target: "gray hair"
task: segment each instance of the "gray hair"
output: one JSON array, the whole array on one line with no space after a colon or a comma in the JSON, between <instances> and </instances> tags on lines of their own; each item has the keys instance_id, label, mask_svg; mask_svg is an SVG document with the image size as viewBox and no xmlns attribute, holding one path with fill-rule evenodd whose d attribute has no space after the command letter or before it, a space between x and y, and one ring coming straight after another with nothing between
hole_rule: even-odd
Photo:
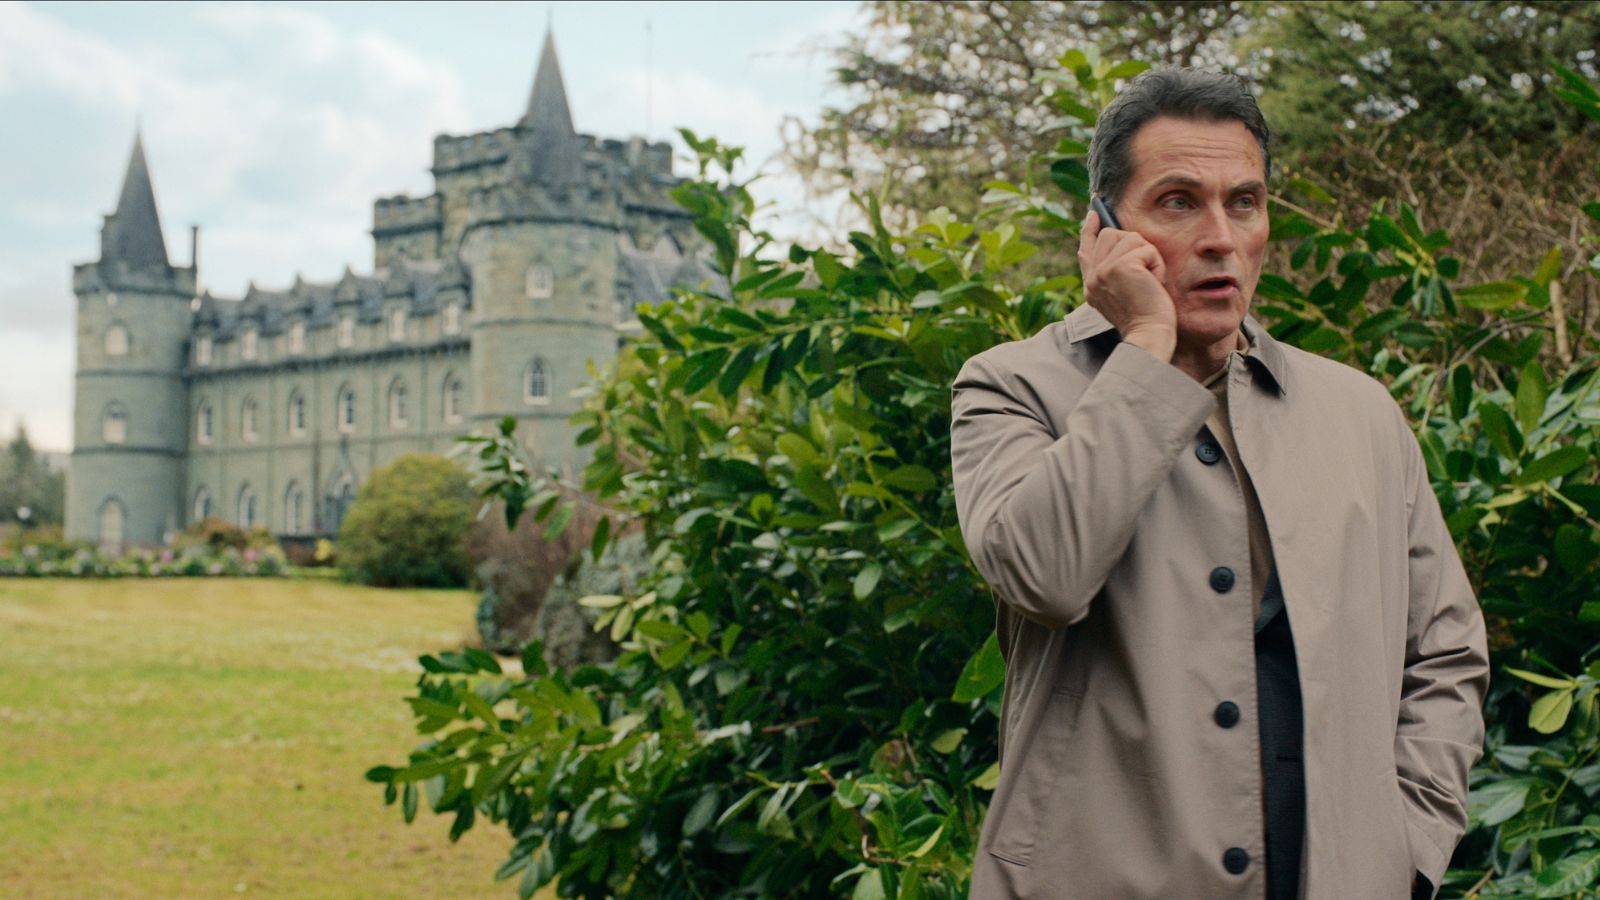
<instances>
[{"instance_id":1,"label":"gray hair","mask_svg":"<svg viewBox=\"0 0 1600 900\"><path fill-rule=\"evenodd\" d=\"M1115 208L1132 174L1131 144L1136 131L1148 121L1163 116L1192 120L1241 122L1255 138L1261 150L1265 175L1271 175L1270 133L1264 117L1246 84L1237 76L1194 69L1165 67L1147 70L1129 83L1099 115L1089 152L1090 188Z\"/></svg>"}]
</instances>

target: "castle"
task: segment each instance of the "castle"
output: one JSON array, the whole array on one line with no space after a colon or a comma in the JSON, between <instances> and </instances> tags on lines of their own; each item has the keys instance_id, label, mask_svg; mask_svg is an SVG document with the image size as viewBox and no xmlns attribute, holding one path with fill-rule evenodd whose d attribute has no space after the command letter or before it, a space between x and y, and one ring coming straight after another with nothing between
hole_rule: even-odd
<instances>
[{"instance_id":1,"label":"castle","mask_svg":"<svg viewBox=\"0 0 1600 900\"><path fill-rule=\"evenodd\" d=\"M463 136L438 135L434 140L431 195L379 198L373 206L374 273L346 273L335 283L296 282L286 291L251 288L238 300L199 294L195 253L186 268L170 261L141 138L136 137L116 211L104 219L99 260L73 267L77 315L74 440L67 492L66 535L108 546L159 543L186 525L213 516L299 540L335 534L358 485L376 468L407 452L445 453L463 434L515 416L519 441L532 458L573 473L586 461L565 420L579 408L590 362L603 369L637 323L633 308L710 279L690 217L667 196L674 184L670 144L596 138L575 132L552 36L546 35L526 112L514 126Z\"/></svg>"}]
</instances>

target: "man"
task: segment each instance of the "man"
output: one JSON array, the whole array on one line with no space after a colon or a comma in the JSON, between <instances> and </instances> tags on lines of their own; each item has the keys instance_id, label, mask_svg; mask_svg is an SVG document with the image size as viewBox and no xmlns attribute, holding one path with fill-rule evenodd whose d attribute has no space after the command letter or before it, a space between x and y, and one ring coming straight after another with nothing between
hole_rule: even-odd
<instances>
[{"instance_id":1,"label":"man","mask_svg":"<svg viewBox=\"0 0 1600 900\"><path fill-rule=\"evenodd\" d=\"M1248 314L1267 242L1268 129L1248 89L1235 78L1189 70L1151 70L1132 82L1101 114L1090 152L1091 186L1111 207L1121 227L1086 218L1079 251L1087 303L1031 338L1002 345L971 358L954 383L952 440L955 492L965 541L996 597L998 638L1007 663L1000 776L974 865L973 898L1398 898L1433 895L1464 828L1467 772L1480 753L1487 663L1482 616L1438 508L1414 435L1384 387L1358 371L1275 342Z\"/></svg>"}]
</instances>

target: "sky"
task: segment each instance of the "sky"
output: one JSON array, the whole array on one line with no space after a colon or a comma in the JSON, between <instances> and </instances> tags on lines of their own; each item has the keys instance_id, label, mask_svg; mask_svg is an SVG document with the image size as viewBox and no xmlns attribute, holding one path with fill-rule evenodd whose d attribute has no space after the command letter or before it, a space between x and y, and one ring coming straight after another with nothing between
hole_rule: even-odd
<instances>
[{"instance_id":1,"label":"sky","mask_svg":"<svg viewBox=\"0 0 1600 900\"><path fill-rule=\"evenodd\" d=\"M0 330L0 441L9 440L20 421L39 449L70 450L75 319L70 267L96 258L102 217L113 211L137 128L142 133L170 257L177 266L190 264L189 225L200 225L200 285L221 296L240 296L252 280L263 288L287 288L299 273L311 281L336 280L347 265L359 273L372 270L371 203L378 196L428 194L433 135L470 133L513 124L525 108L546 27L553 28L576 129L603 137L673 139L679 126L747 148L752 170L772 173L753 189L766 206L763 223L780 235L800 235L829 215L776 160L786 117L814 122L825 104L839 102L830 49L863 20L855 2L217 3L23 3L0 0Z\"/></svg>"}]
</instances>

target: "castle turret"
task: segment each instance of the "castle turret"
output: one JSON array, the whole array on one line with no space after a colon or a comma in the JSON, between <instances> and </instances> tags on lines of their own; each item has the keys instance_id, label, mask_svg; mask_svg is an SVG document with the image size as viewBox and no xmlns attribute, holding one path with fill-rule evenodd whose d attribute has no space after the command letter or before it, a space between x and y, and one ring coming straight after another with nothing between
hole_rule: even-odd
<instances>
[{"instance_id":1,"label":"castle turret","mask_svg":"<svg viewBox=\"0 0 1600 900\"><path fill-rule=\"evenodd\" d=\"M74 446L68 481L66 531L68 537L112 545L158 542L181 523L182 468L188 433L183 375L196 271L170 264L141 136L136 135L116 210L103 221L100 260L74 266L74 291L77 297L77 365L75 383Z\"/></svg>"},{"instance_id":2,"label":"castle turret","mask_svg":"<svg viewBox=\"0 0 1600 900\"><path fill-rule=\"evenodd\" d=\"M471 336L475 418L484 425L508 415L522 420L521 440L543 463L577 468L583 461L564 422L582 403L570 392L589 381L588 362L603 368L616 353L615 305L619 235L625 220L616 179L596 152L594 138L575 133L552 36L547 34L527 109L509 139L509 160L500 182L472 193L461 215L459 256L469 275L473 315Z\"/></svg>"}]
</instances>

